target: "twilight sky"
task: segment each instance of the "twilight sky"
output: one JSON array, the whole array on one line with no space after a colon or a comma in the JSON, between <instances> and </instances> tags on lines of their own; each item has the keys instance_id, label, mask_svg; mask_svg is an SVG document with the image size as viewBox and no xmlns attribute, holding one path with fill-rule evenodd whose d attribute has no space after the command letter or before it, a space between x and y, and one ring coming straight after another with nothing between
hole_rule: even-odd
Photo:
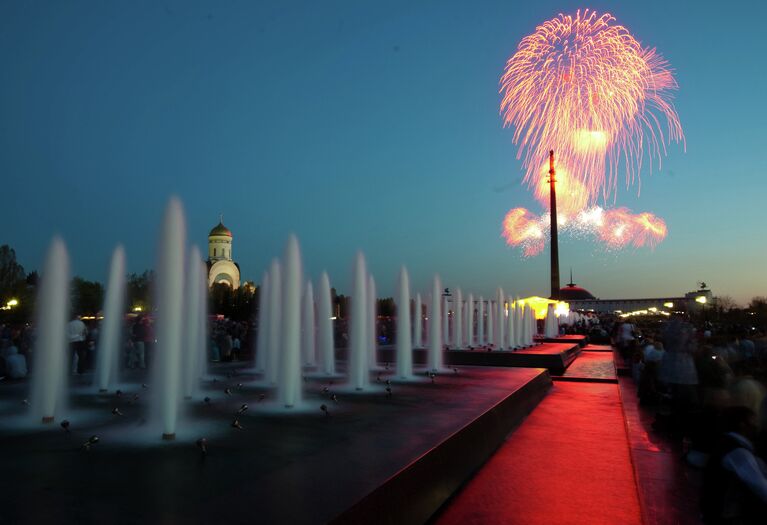
<instances>
[{"instance_id":1,"label":"twilight sky","mask_svg":"<svg viewBox=\"0 0 767 525\"><path fill-rule=\"evenodd\" d=\"M315 279L324 268L339 291L348 291L354 252L363 249L382 295L391 295L400 264L407 264L414 288L425 291L436 271L447 285L487 295L498 285L520 295L548 293L548 249L538 257L523 260L520 249L507 248L499 234L502 217L513 206L539 209L521 181L521 163L498 114L498 78L519 40L546 19L584 7L611 12L643 45L655 47L670 61L680 86L675 103L687 138L687 152L673 144L660 172L643 172L640 198L636 187L620 190L617 204L664 217L670 234L658 248L608 252L593 242L564 238L559 246L564 285L571 266L577 282L602 299L683 294L704 279L716 294L727 294L742 302L767 292L764 264L767 259L764 146L767 41L755 21L766 19L767 3L735 1L713 10L704 2L656 0L614 2L532 1L253 1L2 1L0 5L0 150L2 243L12 245L26 270L39 269L51 235L60 234L68 245L75 274L104 281L112 248L123 242L131 272L154 266L160 218L167 199L174 193L184 202L191 241L206 249L207 233L221 214L234 235L234 255L246 280L257 280L292 231L300 237L307 276Z\"/></svg>"}]
</instances>

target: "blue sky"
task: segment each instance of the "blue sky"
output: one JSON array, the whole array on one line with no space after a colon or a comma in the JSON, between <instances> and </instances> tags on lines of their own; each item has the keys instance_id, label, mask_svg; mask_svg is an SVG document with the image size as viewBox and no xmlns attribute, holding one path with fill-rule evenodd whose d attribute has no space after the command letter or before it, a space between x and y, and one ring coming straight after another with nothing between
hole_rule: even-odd
<instances>
[{"instance_id":1,"label":"blue sky","mask_svg":"<svg viewBox=\"0 0 767 525\"><path fill-rule=\"evenodd\" d=\"M348 290L354 252L364 250L382 296L392 293L400 264L408 265L414 287L425 291L435 271L447 285L488 295L498 284L517 294L548 293L548 253L527 260L500 239L500 223L507 210L515 206L538 207L520 181L522 173L509 130L503 130L498 112L498 78L519 40L547 18L585 6L572 1L202 2L4 2L0 5L0 149L2 243L13 245L26 270L39 268L51 235L61 234L70 249L75 274L105 281L109 256L116 243L124 243L131 272L154 266L161 211L170 195L179 195L186 209L191 241L205 248L207 233L221 214L234 233L234 254L246 279L258 280L273 256L281 254L287 234L295 231L301 242L307 275L315 279L324 268L340 290ZM564 238L559 249L563 276L572 265L578 283L602 298L681 294L703 279L718 293L743 301L767 292L766 278L764 140L767 42L752 20L763 20L767 12L764 2L727 2L726 9L707 7L707 3L655 1L592 2L586 7L614 14L644 45L657 47L675 69L680 88L675 102L687 137L687 151L673 144L660 172L643 173L641 197L636 187L619 191L618 204L664 217L670 234L658 248L607 253L592 242Z\"/></svg>"}]
</instances>

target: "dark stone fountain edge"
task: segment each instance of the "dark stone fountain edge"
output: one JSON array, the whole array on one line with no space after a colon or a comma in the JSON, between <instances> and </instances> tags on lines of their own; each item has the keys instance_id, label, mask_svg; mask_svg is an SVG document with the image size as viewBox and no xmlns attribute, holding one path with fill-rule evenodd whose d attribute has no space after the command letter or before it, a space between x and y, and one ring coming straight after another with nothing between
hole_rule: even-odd
<instances>
[{"instance_id":1,"label":"dark stone fountain edge","mask_svg":"<svg viewBox=\"0 0 767 525\"><path fill-rule=\"evenodd\" d=\"M547 369L542 369L534 377L511 392L505 398L406 466L330 522L335 525L363 523L370 524L417 524L426 522L490 457L506 438L538 404L553 384Z\"/></svg>"}]
</instances>

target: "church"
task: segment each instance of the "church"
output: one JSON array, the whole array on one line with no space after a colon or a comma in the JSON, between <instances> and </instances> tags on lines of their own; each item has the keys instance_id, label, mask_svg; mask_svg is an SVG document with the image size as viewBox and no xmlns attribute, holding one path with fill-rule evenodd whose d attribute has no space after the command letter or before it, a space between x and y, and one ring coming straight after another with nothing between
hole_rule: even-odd
<instances>
[{"instance_id":1,"label":"church","mask_svg":"<svg viewBox=\"0 0 767 525\"><path fill-rule=\"evenodd\" d=\"M208 284L210 288L217 283L223 283L229 286L233 289L237 289L240 285L240 272L239 265L232 260L232 232L223 225L223 217L219 223L210 232L208 236L208 258L207 262L208 272Z\"/></svg>"}]
</instances>

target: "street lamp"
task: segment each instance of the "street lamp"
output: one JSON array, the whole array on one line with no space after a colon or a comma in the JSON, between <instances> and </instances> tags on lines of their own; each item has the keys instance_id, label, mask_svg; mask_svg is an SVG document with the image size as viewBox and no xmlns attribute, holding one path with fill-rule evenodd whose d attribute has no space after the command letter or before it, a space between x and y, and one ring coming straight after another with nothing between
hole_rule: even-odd
<instances>
[{"instance_id":1,"label":"street lamp","mask_svg":"<svg viewBox=\"0 0 767 525\"><path fill-rule=\"evenodd\" d=\"M10 310L14 307L18 306L19 302L17 299L13 298L8 301L7 302L4 306L0 307L0 310Z\"/></svg>"},{"instance_id":2,"label":"street lamp","mask_svg":"<svg viewBox=\"0 0 767 525\"><path fill-rule=\"evenodd\" d=\"M707 302L707 300L706 296L699 296L694 300L700 304L701 304L703 316L704 326L704 328L707 321L706 316L706 311L705 306Z\"/></svg>"}]
</instances>

